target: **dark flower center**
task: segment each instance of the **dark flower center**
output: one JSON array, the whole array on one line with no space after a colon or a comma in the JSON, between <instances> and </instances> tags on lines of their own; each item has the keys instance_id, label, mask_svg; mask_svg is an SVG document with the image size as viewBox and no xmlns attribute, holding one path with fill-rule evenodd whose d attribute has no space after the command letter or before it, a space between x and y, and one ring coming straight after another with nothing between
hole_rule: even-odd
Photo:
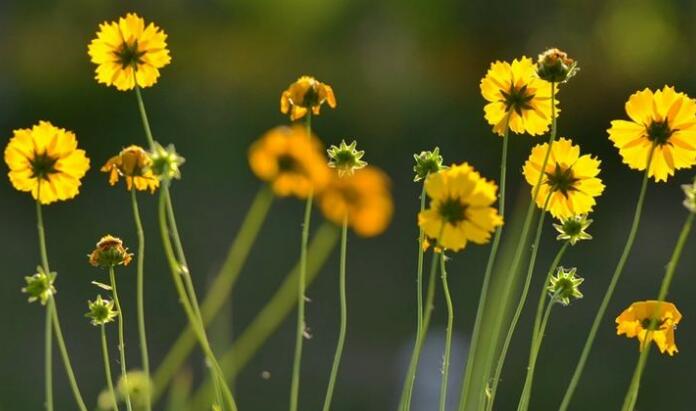
<instances>
[{"instance_id":1,"label":"dark flower center","mask_svg":"<svg viewBox=\"0 0 696 411\"><path fill-rule=\"evenodd\" d=\"M137 40L133 44L123 43L120 48L116 53L120 63L124 69L130 66L138 67L136 65L142 63L141 57L146 53L143 51L139 51Z\"/></svg>"},{"instance_id":2,"label":"dark flower center","mask_svg":"<svg viewBox=\"0 0 696 411\"><path fill-rule=\"evenodd\" d=\"M641 327L645 329L651 331L655 331L660 329L664 323L665 321L664 319L660 320L656 320L655 323L654 327L651 327L651 324L654 319L650 318L646 318L641 321Z\"/></svg>"},{"instance_id":3,"label":"dark flower center","mask_svg":"<svg viewBox=\"0 0 696 411\"><path fill-rule=\"evenodd\" d=\"M465 220L466 216L467 205L463 204L459 199L451 197L440 203L438 210L439 215L447 222L453 225Z\"/></svg>"},{"instance_id":4,"label":"dark flower center","mask_svg":"<svg viewBox=\"0 0 696 411\"><path fill-rule=\"evenodd\" d=\"M296 160L292 156L285 154L279 156L277 160L278 166L280 172L288 172L295 171L299 168Z\"/></svg>"},{"instance_id":5,"label":"dark flower center","mask_svg":"<svg viewBox=\"0 0 696 411\"><path fill-rule=\"evenodd\" d=\"M49 156L46 152L40 154L36 152L34 156L30 161L31 166L32 170L32 178L47 179L48 175L57 172L55 166L57 159Z\"/></svg>"},{"instance_id":6,"label":"dark flower center","mask_svg":"<svg viewBox=\"0 0 696 411\"><path fill-rule=\"evenodd\" d=\"M557 163L553 172L547 172L546 175L547 179L546 183L550 186L552 191L556 192L560 192L567 197L568 193L572 191L576 191L575 184L579 179L574 177L571 167L564 169Z\"/></svg>"},{"instance_id":7,"label":"dark flower center","mask_svg":"<svg viewBox=\"0 0 696 411\"><path fill-rule=\"evenodd\" d=\"M568 220L570 221L566 221L563 225L563 230L566 234L571 236L575 236L579 235L582 231L582 224L578 223L579 222L572 220Z\"/></svg>"},{"instance_id":8,"label":"dark flower center","mask_svg":"<svg viewBox=\"0 0 696 411\"><path fill-rule=\"evenodd\" d=\"M652 121L646 128L646 132L650 141L658 145L662 145L666 144L671 136L675 130L671 130L671 129L667 120L660 122Z\"/></svg>"},{"instance_id":9,"label":"dark flower center","mask_svg":"<svg viewBox=\"0 0 696 411\"><path fill-rule=\"evenodd\" d=\"M316 86L311 84L305 93L303 97L302 106L306 108L313 107L319 105L320 101L319 100L319 94Z\"/></svg>"},{"instance_id":10,"label":"dark flower center","mask_svg":"<svg viewBox=\"0 0 696 411\"><path fill-rule=\"evenodd\" d=\"M506 107L506 111L514 110L518 115L522 115L522 110L529 110L533 108L530 104L535 95L528 90L527 85L517 88L512 85L508 91L500 91L503 95Z\"/></svg>"}]
</instances>

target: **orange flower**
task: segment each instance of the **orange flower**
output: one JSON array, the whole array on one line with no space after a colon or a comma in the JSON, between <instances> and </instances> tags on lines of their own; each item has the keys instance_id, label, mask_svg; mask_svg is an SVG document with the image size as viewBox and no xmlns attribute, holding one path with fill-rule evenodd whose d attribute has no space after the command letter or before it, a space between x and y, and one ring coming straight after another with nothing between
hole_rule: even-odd
<instances>
[{"instance_id":1,"label":"orange flower","mask_svg":"<svg viewBox=\"0 0 696 411\"><path fill-rule=\"evenodd\" d=\"M293 83L282 93L280 103L280 109L283 114L290 114L290 119L293 121L304 117L310 108L313 115L319 115L321 105L326 102L331 108L336 108L336 100L332 88L328 85L318 81L314 78L310 76L303 76Z\"/></svg>"},{"instance_id":2,"label":"orange flower","mask_svg":"<svg viewBox=\"0 0 696 411\"><path fill-rule=\"evenodd\" d=\"M118 155L109 159L105 165L101 168L101 171L109 173L109 183L114 186L118 181L120 177L124 177L129 191L134 187L139 191L149 190L153 194L159 185L159 181L153 174L150 168L152 162L146 151L142 148L136 145L132 145L122 150Z\"/></svg>"},{"instance_id":3,"label":"orange flower","mask_svg":"<svg viewBox=\"0 0 696 411\"><path fill-rule=\"evenodd\" d=\"M669 302L661 302L653 300L648 301L634 302L630 307L625 310L616 318L617 328L617 335L625 334L629 338L637 337L640 343L640 350L649 345L651 341L655 342L662 353L666 352L671 356L678 351L675 341L674 334L674 330L682 317L675 305ZM650 329L651 323L655 319L655 328Z\"/></svg>"}]
</instances>

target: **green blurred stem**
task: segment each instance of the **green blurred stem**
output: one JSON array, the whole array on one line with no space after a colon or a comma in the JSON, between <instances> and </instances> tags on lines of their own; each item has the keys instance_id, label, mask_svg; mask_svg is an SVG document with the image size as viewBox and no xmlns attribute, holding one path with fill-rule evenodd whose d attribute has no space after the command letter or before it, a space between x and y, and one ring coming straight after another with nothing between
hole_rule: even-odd
<instances>
[{"instance_id":1,"label":"green blurred stem","mask_svg":"<svg viewBox=\"0 0 696 411\"><path fill-rule=\"evenodd\" d=\"M146 137L148 143L151 150L154 146L154 139L151 130L148 118L144 104L140 88L136 80L135 85L135 89L137 98L138 106Z\"/></svg>"},{"instance_id":2,"label":"green blurred stem","mask_svg":"<svg viewBox=\"0 0 696 411\"><path fill-rule=\"evenodd\" d=\"M128 387L126 359L125 358L124 329L124 325L123 314L118 295L117 290L115 276L115 271L113 267L109 268L110 283L112 290L112 294L118 316L118 331L119 347L120 363L123 383L125 387ZM130 397L129 389L125 389L123 394L124 394L127 410L132 411L132 405Z\"/></svg>"},{"instance_id":3,"label":"green blurred stem","mask_svg":"<svg viewBox=\"0 0 696 411\"><path fill-rule=\"evenodd\" d=\"M136 292L137 298L137 311L141 358L142 367L148 381L150 381L150 371L145 319L144 290L144 271L145 249L145 240L143 227L138 204L136 191L134 187L131 191L131 201L133 214L138 240L137 269L137 288ZM151 394L149 390L145 391L145 411L151 411Z\"/></svg>"},{"instance_id":4,"label":"green blurred stem","mask_svg":"<svg viewBox=\"0 0 696 411\"><path fill-rule=\"evenodd\" d=\"M500 242L503 227L501 224L496 230L487 262L477 308L476 315L466 362L459 405L459 410L464 411L472 389L472 375L480 338L482 321L490 286L490 281ZM505 208L506 174L509 136L508 117L503 134L503 140L500 170L500 186L498 210L499 215L504 218Z\"/></svg>"},{"instance_id":5,"label":"green blurred stem","mask_svg":"<svg viewBox=\"0 0 696 411\"><path fill-rule=\"evenodd\" d=\"M52 328L53 304L51 300L46 308L45 329L44 359L45 385L45 404L47 411L53 411L53 395L52 372ZM50 275L50 271L48 259L42 209L40 201L41 185L41 179L39 179L37 190L36 209L38 238L40 255L42 267L46 275Z\"/></svg>"},{"instance_id":6,"label":"green blurred stem","mask_svg":"<svg viewBox=\"0 0 696 411\"><path fill-rule=\"evenodd\" d=\"M453 306L448 284L445 264L446 260L444 248L440 254L440 267L443 289L447 310L447 324L445 346L443 358L442 375L439 408L440 411L445 411L447 399L447 392L452 339L454 315Z\"/></svg>"},{"instance_id":7,"label":"green blurred stem","mask_svg":"<svg viewBox=\"0 0 696 411\"><path fill-rule=\"evenodd\" d=\"M101 345L104 364L105 374L108 389L110 394L112 398L114 411L119 411L118 404L117 396L116 396L113 384L111 372L109 355L107 343L106 333L104 324L101 324L100 327L101 341Z\"/></svg>"},{"instance_id":8,"label":"green blurred stem","mask_svg":"<svg viewBox=\"0 0 696 411\"><path fill-rule=\"evenodd\" d=\"M491 397L487 408L492 411L495 400L496 393L510 344L523 309L526 302L535 266L539 248L541 236L549 202L553 193L554 192L550 191L546 197L542 211L537 224L536 231L531 254L525 279L521 295L518 302L506 335L496 367L493 379L491 391ZM516 272L516 265L512 265L514 266Z\"/></svg>"},{"instance_id":9,"label":"green blurred stem","mask_svg":"<svg viewBox=\"0 0 696 411\"><path fill-rule=\"evenodd\" d=\"M329 411L331 404L335 385L344 347L347 327L347 308L346 285L346 267L347 245L347 240L348 218L346 213L343 219L341 235L339 283L340 319L340 325L338 341L332 366L327 390L323 407L323 411Z\"/></svg>"},{"instance_id":10,"label":"green blurred stem","mask_svg":"<svg viewBox=\"0 0 696 411\"><path fill-rule=\"evenodd\" d=\"M235 378L254 356L266 341L287 317L296 305L298 295L297 290L297 284L300 271L300 265L298 261L277 291L240 335L229 350L222 355L220 361L221 366L230 378ZM309 246L307 266L307 287L311 284L319 273L321 268L335 247L338 240L338 231L334 225L329 223L323 223L317 230ZM207 383L198 389L193 398L190 409L206 409L208 402L208 396L211 384Z\"/></svg>"},{"instance_id":11,"label":"green blurred stem","mask_svg":"<svg viewBox=\"0 0 696 411\"><path fill-rule=\"evenodd\" d=\"M546 288L552 276L555 272L570 243L566 240L557 253L547 273L547 275L544 281L541 289L537 307L533 329L532 342L536 340L537 335L543 315L546 301L547 292Z\"/></svg>"},{"instance_id":12,"label":"green blurred stem","mask_svg":"<svg viewBox=\"0 0 696 411\"><path fill-rule=\"evenodd\" d=\"M58 345L63 361L71 388L79 409L82 411L87 411L87 409L77 383L68 354L64 339L54 298L50 297L47 304L51 305L47 308L51 311L53 320L53 327Z\"/></svg>"},{"instance_id":13,"label":"green blurred stem","mask_svg":"<svg viewBox=\"0 0 696 411\"><path fill-rule=\"evenodd\" d=\"M648 155L646 166L637 203L634 213L632 224L622 253L612 276L608 287L596 315L571 380L564 395L559 411L565 411L567 410L583 371L599 327L603 319L607 308L620 277L633 245L640 221L649 178L649 173L653 158L653 154L656 147L654 143Z\"/></svg>"},{"instance_id":14,"label":"green blurred stem","mask_svg":"<svg viewBox=\"0 0 696 411\"><path fill-rule=\"evenodd\" d=\"M221 309L231 293L262 225L265 221L274 198L269 186L265 186L259 190L247 212L236 237L232 243L222 266L210 287L201 307L201 312L204 325L208 325ZM153 401L157 401L172 378L195 346L196 336L190 323L175 342L154 374L154 386Z\"/></svg>"},{"instance_id":15,"label":"green blurred stem","mask_svg":"<svg viewBox=\"0 0 696 411\"><path fill-rule=\"evenodd\" d=\"M660 307L667 297L679 260L691 230L695 214L690 212L683 226L674 249L671 257L657 297L658 304L656 308L656 313L660 313ZM648 343L641 351L628 391L625 398L622 411L633 411L637 400L642 374L646 364L650 350ZM653 314L648 330L656 329L658 316ZM645 341L651 341L646 336Z\"/></svg>"}]
</instances>

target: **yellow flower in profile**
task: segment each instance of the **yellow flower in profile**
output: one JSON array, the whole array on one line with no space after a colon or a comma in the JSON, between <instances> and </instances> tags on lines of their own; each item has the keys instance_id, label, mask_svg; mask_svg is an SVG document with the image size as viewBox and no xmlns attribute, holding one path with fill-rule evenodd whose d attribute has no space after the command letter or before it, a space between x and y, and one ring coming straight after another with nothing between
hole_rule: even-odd
<instances>
[{"instance_id":1,"label":"yellow flower in profile","mask_svg":"<svg viewBox=\"0 0 696 411\"><path fill-rule=\"evenodd\" d=\"M465 247L469 240L477 244L484 244L488 242L494 229L503 224L503 219L492 205L497 200L497 184L484 179L468 163L462 163L429 175L425 181L425 189L430 201L429 208L418 215L418 224L427 236L437 241L442 247L456 251L460 250Z\"/></svg>"},{"instance_id":2,"label":"yellow flower in profile","mask_svg":"<svg viewBox=\"0 0 696 411\"><path fill-rule=\"evenodd\" d=\"M277 127L267 132L251 146L248 157L251 169L260 179L268 182L276 195L283 197L292 195L301 198L306 198L311 192L318 193L325 187L331 178L331 174L320 142L314 135L309 135L304 126L296 125L291 127L283 126Z\"/></svg>"},{"instance_id":3,"label":"yellow flower in profile","mask_svg":"<svg viewBox=\"0 0 696 411\"><path fill-rule=\"evenodd\" d=\"M348 215L348 223L355 233L364 237L371 237L381 234L387 227L391 220L393 212L393 202L389 187L391 182L384 172L373 166L367 166L356 171L352 174L340 177L332 173L334 176L319 198L319 206L326 218L338 225L342 224L344 216Z\"/></svg>"},{"instance_id":4,"label":"yellow flower in profile","mask_svg":"<svg viewBox=\"0 0 696 411\"><path fill-rule=\"evenodd\" d=\"M647 88L631 95L624 108L631 120L615 120L611 122L611 127L608 131L610 139L619 150L625 164L635 170L645 170L652 147L655 146L648 175L658 181L666 181L668 177L673 175L675 170L689 168L696 164L696 102L684 93L675 91L673 87L664 86L662 90L654 92Z\"/></svg>"},{"instance_id":5,"label":"yellow flower in profile","mask_svg":"<svg viewBox=\"0 0 696 411\"><path fill-rule=\"evenodd\" d=\"M41 204L48 204L61 200L69 200L78 194L82 179L89 168L90 162L84 150L77 148L77 139L73 132L53 126L50 122L40 121L38 125L34 125L31 129L22 129L14 130L14 134L7 146L4 153L4 158L10 170L8 175L12 184L18 191L31 192L34 199L38 198Z\"/></svg>"},{"instance_id":6,"label":"yellow flower in profile","mask_svg":"<svg viewBox=\"0 0 696 411\"><path fill-rule=\"evenodd\" d=\"M171 59L166 42L167 35L158 27L152 23L146 26L144 19L133 13L129 13L124 17L120 18L118 22L105 22L100 24L96 39L92 40L88 47L88 52L92 62L97 65L95 78L100 83L115 87L122 91L133 89L137 83L140 88L150 87L156 83L160 74L159 69L170 63Z\"/></svg>"},{"instance_id":7,"label":"yellow flower in profile","mask_svg":"<svg viewBox=\"0 0 696 411\"><path fill-rule=\"evenodd\" d=\"M336 108L336 101L333 90L330 86L321 82L310 76L303 76L293 83L282 93L280 101L280 109L283 114L290 114L290 119L293 121L304 117L310 109L314 115L320 114L320 108L322 104L326 103L332 108Z\"/></svg>"},{"instance_id":8,"label":"yellow flower in profile","mask_svg":"<svg viewBox=\"0 0 696 411\"><path fill-rule=\"evenodd\" d=\"M152 162L147 152L142 148L136 145L131 145L121 151L118 155L111 157L101 169L101 171L109 173L109 181L110 185L115 185L121 177L124 177L129 191L134 188L139 191L149 190L152 194L159 187L159 179L155 177L150 167Z\"/></svg>"},{"instance_id":9,"label":"yellow flower in profile","mask_svg":"<svg viewBox=\"0 0 696 411\"><path fill-rule=\"evenodd\" d=\"M492 63L486 75L480 82L480 88L483 98L489 102L484 108L485 118L489 124L493 126L493 131L499 135L504 136L506 125L517 134L527 133L533 136L543 134L548 130L552 120L551 91L551 83L539 78L536 65L531 58L523 57L515 60L511 63L498 61ZM556 108L556 116L560 110ZM555 105L559 104L556 98Z\"/></svg>"},{"instance_id":10,"label":"yellow flower in profile","mask_svg":"<svg viewBox=\"0 0 696 411\"><path fill-rule=\"evenodd\" d=\"M600 171L600 160L588 155L581 155L579 146L573 145L571 139L562 138L554 142L547 163L541 185L535 202L540 208L544 207L547 198L550 194L547 209L555 218L564 219L572 217L576 215L589 213L596 203L595 198L601 194L605 187L601 180L597 177ZM539 179L541 169L549 143L544 143L534 147L523 168L524 175L531 188L532 195L534 195L534 188Z\"/></svg>"},{"instance_id":11,"label":"yellow flower in profile","mask_svg":"<svg viewBox=\"0 0 696 411\"><path fill-rule=\"evenodd\" d=\"M617 328L617 335L625 334L629 338L638 338L641 352L652 340L656 343L661 353L667 352L671 357L678 350L675 342L674 331L682 316L674 304L669 302L661 302L654 300L635 302L625 310L616 318ZM652 320L656 320L654 329L650 329Z\"/></svg>"}]
</instances>

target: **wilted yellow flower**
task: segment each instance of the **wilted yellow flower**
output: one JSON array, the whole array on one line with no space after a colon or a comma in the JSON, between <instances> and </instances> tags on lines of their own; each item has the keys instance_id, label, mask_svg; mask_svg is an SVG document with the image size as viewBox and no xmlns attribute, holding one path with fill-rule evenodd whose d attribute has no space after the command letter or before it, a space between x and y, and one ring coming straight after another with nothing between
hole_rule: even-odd
<instances>
[{"instance_id":1,"label":"wilted yellow flower","mask_svg":"<svg viewBox=\"0 0 696 411\"><path fill-rule=\"evenodd\" d=\"M100 239L95 248L89 255L89 260L90 264L96 267L109 268L119 265L127 265L132 261L133 254L128 252L128 248L124 247L121 239L110 235L106 235Z\"/></svg>"},{"instance_id":2,"label":"wilted yellow flower","mask_svg":"<svg viewBox=\"0 0 696 411\"><path fill-rule=\"evenodd\" d=\"M573 145L571 139L561 138L554 143L545 168L541 186L537 194L536 202L539 208L543 208L547 198L550 194L547 210L556 218L562 219L590 212L596 203L595 198L603 192L605 186L598 177L600 161L589 155L581 155L579 146ZM534 147L523 168L524 175L531 188L532 195L534 195L534 188L539 180L539 175L548 146L548 142Z\"/></svg>"},{"instance_id":3,"label":"wilted yellow flower","mask_svg":"<svg viewBox=\"0 0 696 411\"><path fill-rule=\"evenodd\" d=\"M617 335L625 334L629 338L638 338L641 352L652 340L656 343L662 354L666 352L671 356L678 351L675 341L674 330L682 317L675 305L669 302L661 302L654 300L635 302L625 310L616 318L617 328ZM656 319L654 328L650 329L651 321Z\"/></svg>"},{"instance_id":4,"label":"wilted yellow flower","mask_svg":"<svg viewBox=\"0 0 696 411\"><path fill-rule=\"evenodd\" d=\"M105 165L101 168L101 171L109 173L109 183L114 186L118 181L120 177L124 177L129 191L134 187L140 191L148 190L153 194L159 185L159 180L154 176L150 167L152 162L147 152L142 148L136 145L132 145L122 150L118 155L109 159Z\"/></svg>"},{"instance_id":5,"label":"wilted yellow flower","mask_svg":"<svg viewBox=\"0 0 696 411\"><path fill-rule=\"evenodd\" d=\"M533 136L543 134L548 130L551 123L552 112L551 99L551 83L539 78L537 74L537 65L529 58L514 59L512 63L497 61L492 64L485 77L481 80L480 87L482 95L489 103L484 107L485 117L489 124L493 126L493 131L499 135L504 135L506 126L515 133L520 134L527 133ZM556 116L560 110L556 108Z\"/></svg>"},{"instance_id":6,"label":"wilted yellow flower","mask_svg":"<svg viewBox=\"0 0 696 411\"><path fill-rule=\"evenodd\" d=\"M331 178L331 174L320 142L314 135L309 135L304 127L296 125L291 127L282 126L272 129L266 133L252 145L249 151L249 161L252 171L261 179L268 182L271 186L275 194L283 197L292 195L301 198L306 198L311 192L318 193L324 188Z\"/></svg>"},{"instance_id":7,"label":"wilted yellow flower","mask_svg":"<svg viewBox=\"0 0 696 411\"><path fill-rule=\"evenodd\" d=\"M171 59L166 42L167 35L159 28L152 23L146 26L144 19L133 13L129 13L124 17L120 18L118 22L105 22L101 24L96 38L89 44L88 51L91 61L97 65L95 78L100 83L115 87L122 91L134 89L136 83L141 88L149 87L155 84L160 74L159 69L170 63Z\"/></svg>"},{"instance_id":8,"label":"wilted yellow flower","mask_svg":"<svg viewBox=\"0 0 696 411\"><path fill-rule=\"evenodd\" d=\"M10 170L8 175L12 184L18 191L30 192L35 200L40 195L39 201L43 204L48 204L56 201L71 199L79 193L80 181L90 167L90 161L86 156L85 151L77 148L77 140L74 133L54 126L49 122L41 121L30 129L22 129L14 130L14 134L7 146L4 153L4 158Z\"/></svg>"},{"instance_id":9,"label":"wilted yellow flower","mask_svg":"<svg viewBox=\"0 0 696 411\"><path fill-rule=\"evenodd\" d=\"M314 115L320 114L320 109L322 104L326 103L332 108L336 108L336 100L331 86L318 81L314 78L310 76L303 76L293 83L282 93L280 101L280 111L285 114L290 114L290 119L294 121L305 116L310 108Z\"/></svg>"},{"instance_id":10,"label":"wilted yellow flower","mask_svg":"<svg viewBox=\"0 0 696 411\"><path fill-rule=\"evenodd\" d=\"M389 188L390 184L389 179L384 172L374 166L367 166L354 172L354 174L342 177L334 176L319 198L319 205L326 218L336 224L341 224L347 212L348 218L348 223L355 233L364 237L375 236L382 233L390 223L393 212L393 202Z\"/></svg>"},{"instance_id":11,"label":"wilted yellow flower","mask_svg":"<svg viewBox=\"0 0 696 411\"><path fill-rule=\"evenodd\" d=\"M562 83L566 82L575 75L576 75L579 70L577 66L577 62L568 56L567 53L557 48L549 48L538 56L537 65L537 73L541 79L551 82Z\"/></svg>"},{"instance_id":12,"label":"wilted yellow flower","mask_svg":"<svg viewBox=\"0 0 696 411\"><path fill-rule=\"evenodd\" d=\"M655 145L648 175L658 181L666 181L668 177L673 175L675 170L689 168L696 164L696 102L684 93L675 91L673 87L664 86L662 90L654 92L647 88L631 95L625 106L626 112L631 120L615 120L611 122L611 127L608 131L610 139L618 149L624 163L633 169L645 170L650 152Z\"/></svg>"},{"instance_id":13,"label":"wilted yellow flower","mask_svg":"<svg viewBox=\"0 0 696 411\"><path fill-rule=\"evenodd\" d=\"M497 200L497 184L484 179L468 163L462 163L429 175L425 181L425 188L430 201L429 208L418 215L418 223L428 237L437 240L442 247L456 251L465 247L469 240L480 245L488 242L494 229L503 224L503 219L492 205Z\"/></svg>"}]
</instances>

